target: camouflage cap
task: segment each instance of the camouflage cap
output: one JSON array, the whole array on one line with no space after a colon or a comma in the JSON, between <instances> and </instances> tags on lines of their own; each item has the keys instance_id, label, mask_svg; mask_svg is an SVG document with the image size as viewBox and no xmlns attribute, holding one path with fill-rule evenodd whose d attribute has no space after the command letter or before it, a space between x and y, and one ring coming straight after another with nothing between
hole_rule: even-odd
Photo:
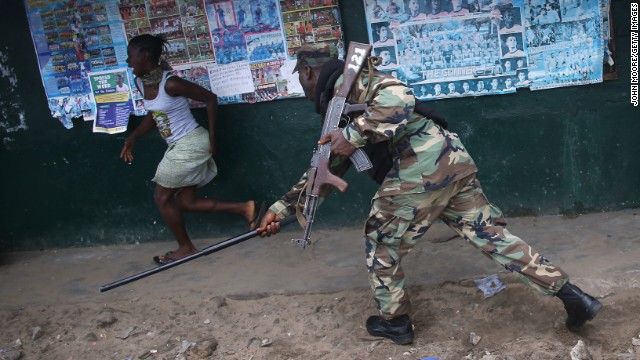
<instances>
[{"instance_id":1,"label":"camouflage cap","mask_svg":"<svg viewBox=\"0 0 640 360\"><path fill-rule=\"evenodd\" d=\"M314 44L308 44L304 45L296 52L297 58L297 63L292 73L298 72L299 67L305 65L319 65L324 64L338 57L338 51L336 45L331 43L318 43Z\"/></svg>"}]
</instances>

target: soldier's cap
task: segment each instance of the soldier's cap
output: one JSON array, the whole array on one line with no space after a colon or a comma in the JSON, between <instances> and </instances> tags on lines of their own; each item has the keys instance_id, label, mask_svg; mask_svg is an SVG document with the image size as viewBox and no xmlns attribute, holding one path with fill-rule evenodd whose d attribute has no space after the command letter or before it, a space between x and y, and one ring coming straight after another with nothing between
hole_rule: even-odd
<instances>
[{"instance_id":1,"label":"soldier's cap","mask_svg":"<svg viewBox=\"0 0 640 360\"><path fill-rule=\"evenodd\" d=\"M292 72L293 73L297 72L301 66L308 65L312 66L315 65L322 65L338 57L338 51L336 45L329 43L317 43L315 44L308 44L304 45L296 52L297 62Z\"/></svg>"}]
</instances>

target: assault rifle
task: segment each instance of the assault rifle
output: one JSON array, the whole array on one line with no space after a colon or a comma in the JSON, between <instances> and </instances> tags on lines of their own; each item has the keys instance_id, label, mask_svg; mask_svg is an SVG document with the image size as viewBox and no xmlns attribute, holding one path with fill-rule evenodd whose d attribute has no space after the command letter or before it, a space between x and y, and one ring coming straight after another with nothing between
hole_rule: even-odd
<instances>
[{"instance_id":1,"label":"assault rifle","mask_svg":"<svg viewBox=\"0 0 640 360\"><path fill-rule=\"evenodd\" d=\"M346 103L346 99L371 51L372 45L351 42L347 53L343 75L343 84L329 103L321 134L322 137L338 129L343 114L365 110L366 104L359 104L353 105ZM342 192L346 191L348 184L341 178L332 174L329 169L331 143L325 143L318 146L313 155L307 181L305 203L302 215L306 221L303 237L299 239L292 239L292 242L305 247L309 244L312 225L315 217L321 185L330 184ZM372 165L366 153L361 148L356 150L349 158L358 172L370 169Z\"/></svg>"}]
</instances>

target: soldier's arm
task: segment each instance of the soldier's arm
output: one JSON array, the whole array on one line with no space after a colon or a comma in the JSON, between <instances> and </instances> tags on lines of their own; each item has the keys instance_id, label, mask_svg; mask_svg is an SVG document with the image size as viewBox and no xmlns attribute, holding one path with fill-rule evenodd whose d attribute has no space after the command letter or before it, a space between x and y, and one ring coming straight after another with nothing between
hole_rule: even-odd
<instances>
[{"instance_id":1,"label":"soldier's arm","mask_svg":"<svg viewBox=\"0 0 640 360\"><path fill-rule=\"evenodd\" d=\"M403 85L391 85L393 86L384 87L379 90L370 102L368 108L363 114L359 116L343 130L344 138L357 148L364 146L367 141L374 143L391 139L398 131L406 125L415 105L415 98L410 88Z\"/></svg>"}]
</instances>

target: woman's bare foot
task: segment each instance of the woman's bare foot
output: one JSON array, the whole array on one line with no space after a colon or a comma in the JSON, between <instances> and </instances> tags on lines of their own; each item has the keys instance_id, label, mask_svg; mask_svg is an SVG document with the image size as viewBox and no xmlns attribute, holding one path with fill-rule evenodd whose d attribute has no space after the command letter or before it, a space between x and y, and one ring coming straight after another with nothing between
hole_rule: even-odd
<instances>
[{"instance_id":1,"label":"woman's bare foot","mask_svg":"<svg viewBox=\"0 0 640 360\"><path fill-rule=\"evenodd\" d=\"M153 256L153 262L159 265L164 265L170 263L188 256L197 252L197 249L193 248L187 249L180 249L168 252L163 255Z\"/></svg>"}]
</instances>

